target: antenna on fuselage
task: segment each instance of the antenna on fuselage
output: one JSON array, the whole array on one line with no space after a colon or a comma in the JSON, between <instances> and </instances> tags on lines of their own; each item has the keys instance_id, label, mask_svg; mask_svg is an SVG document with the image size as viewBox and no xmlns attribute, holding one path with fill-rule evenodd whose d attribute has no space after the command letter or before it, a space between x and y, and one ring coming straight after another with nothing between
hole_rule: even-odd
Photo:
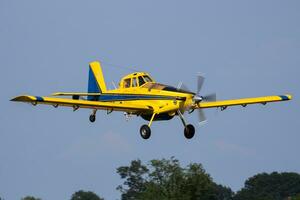
<instances>
[{"instance_id":1,"label":"antenna on fuselage","mask_svg":"<svg viewBox=\"0 0 300 200\"><path fill-rule=\"evenodd\" d=\"M113 84L114 89L117 89L116 84L115 85L114 81L112 81L112 86Z\"/></svg>"}]
</instances>

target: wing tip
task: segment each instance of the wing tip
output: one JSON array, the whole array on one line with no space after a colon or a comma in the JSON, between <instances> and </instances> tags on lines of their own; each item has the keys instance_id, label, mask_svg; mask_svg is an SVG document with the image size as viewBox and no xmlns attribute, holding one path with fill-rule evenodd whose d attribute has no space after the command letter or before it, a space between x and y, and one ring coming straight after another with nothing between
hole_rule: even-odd
<instances>
[{"instance_id":1,"label":"wing tip","mask_svg":"<svg viewBox=\"0 0 300 200\"><path fill-rule=\"evenodd\" d=\"M279 95L279 97L280 97L282 101L286 101L294 99L292 98L294 97L290 94L287 94L283 95Z\"/></svg>"},{"instance_id":2,"label":"wing tip","mask_svg":"<svg viewBox=\"0 0 300 200\"><path fill-rule=\"evenodd\" d=\"M293 97L291 94L287 94L287 95L290 101L291 99L292 101Z\"/></svg>"},{"instance_id":3,"label":"wing tip","mask_svg":"<svg viewBox=\"0 0 300 200\"><path fill-rule=\"evenodd\" d=\"M30 102L38 100L38 97L26 95L23 95L15 97L11 99L10 100L10 101L19 102Z\"/></svg>"}]
</instances>

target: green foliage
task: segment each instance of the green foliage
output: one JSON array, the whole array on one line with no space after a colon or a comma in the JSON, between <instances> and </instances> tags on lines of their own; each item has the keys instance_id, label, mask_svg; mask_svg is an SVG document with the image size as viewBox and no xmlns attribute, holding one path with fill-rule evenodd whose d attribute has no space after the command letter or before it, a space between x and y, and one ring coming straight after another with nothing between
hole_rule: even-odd
<instances>
[{"instance_id":1,"label":"green foliage","mask_svg":"<svg viewBox=\"0 0 300 200\"><path fill-rule=\"evenodd\" d=\"M121 192L121 199L124 200L208 200L300 200L300 174L294 173L280 173L274 172L270 174L264 173L258 174L246 180L243 188L235 194L232 191L229 187L225 187L214 182L208 173L206 172L201 164L192 163L185 167L181 166L178 160L171 157L170 159L152 160L145 165L139 160L132 160L129 166L122 166L117 168L117 172L124 181L124 182L116 188ZM104 200L91 191L85 191L81 190L76 192L72 195L71 200ZM31 196L26 196L20 200L42 200ZM0 200L4 200L1 196Z\"/></svg>"},{"instance_id":2,"label":"green foliage","mask_svg":"<svg viewBox=\"0 0 300 200\"><path fill-rule=\"evenodd\" d=\"M154 200L158 199L163 200L227 200L232 199L233 192L228 188L224 187L213 182L212 178L206 173L201 164L192 163L185 168L181 168L179 161L173 158L168 160L164 159L160 160L151 160L147 166L142 164L140 160L136 160L132 161L130 166L125 166L117 168L117 173L122 177L120 178L125 179L124 183L117 188L121 193L122 200L137 200L141 199L146 200Z\"/></svg>"},{"instance_id":3,"label":"green foliage","mask_svg":"<svg viewBox=\"0 0 300 200\"><path fill-rule=\"evenodd\" d=\"M300 175L296 173L280 173L274 172L270 174L264 173L258 174L250 178L245 182L245 186L236 194L234 200L271 200L294 199L299 199L300 189Z\"/></svg>"},{"instance_id":4,"label":"green foliage","mask_svg":"<svg viewBox=\"0 0 300 200\"><path fill-rule=\"evenodd\" d=\"M300 200L300 193L298 194L297 195L292 197L291 200Z\"/></svg>"},{"instance_id":5,"label":"green foliage","mask_svg":"<svg viewBox=\"0 0 300 200\"><path fill-rule=\"evenodd\" d=\"M81 190L76 192L72 195L71 200L104 200L94 193L90 191L85 191Z\"/></svg>"},{"instance_id":6,"label":"green foliage","mask_svg":"<svg viewBox=\"0 0 300 200\"><path fill-rule=\"evenodd\" d=\"M117 169L117 173L121 176L122 179L126 179L124 183L125 187L121 185L116 188L120 191L121 191L122 195L122 199L138 199L140 195L145 189L146 181L144 177L145 177L146 173L149 171L146 166L142 164L140 160L132 160L130 167L126 166L120 167Z\"/></svg>"},{"instance_id":7,"label":"green foliage","mask_svg":"<svg viewBox=\"0 0 300 200\"><path fill-rule=\"evenodd\" d=\"M42 200L40 198L36 198L32 196L27 196L21 199L22 200ZM1 200L1 197L0 199Z\"/></svg>"}]
</instances>

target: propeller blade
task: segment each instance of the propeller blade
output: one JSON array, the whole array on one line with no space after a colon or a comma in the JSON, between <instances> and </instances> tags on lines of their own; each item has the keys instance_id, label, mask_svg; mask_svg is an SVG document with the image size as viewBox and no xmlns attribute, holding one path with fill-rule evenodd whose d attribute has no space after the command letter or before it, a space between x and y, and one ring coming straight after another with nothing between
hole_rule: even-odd
<instances>
[{"instance_id":1,"label":"propeller blade","mask_svg":"<svg viewBox=\"0 0 300 200\"><path fill-rule=\"evenodd\" d=\"M198 109L198 114L199 122L200 124L206 121L206 117L204 111L202 109Z\"/></svg>"},{"instance_id":2,"label":"propeller blade","mask_svg":"<svg viewBox=\"0 0 300 200\"><path fill-rule=\"evenodd\" d=\"M205 78L202 76L201 75L197 75L197 93L195 94L199 94L203 85Z\"/></svg>"},{"instance_id":3,"label":"propeller blade","mask_svg":"<svg viewBox=\"0 0 300 200\"><path fill-rule=\"evenodd\" d=\"M177 86L177 89L186 91L187 92L191 92L191 91L183 82L179 82Z\"/></svg>"},{"instance_id":4,"label":"propeller blade","mask_svg":"<svg viewBox=\"0 0 300 200\"><path fill-rule=\"evenodd\" d=\"M181 84L181 85L180 89L186 91L187 92L191 92L191 91L185 84Z\"/></svg>"},{"instance_id":5,"label":"propeller blade","mask_svg":"<svg viewBox=\"0 0 300 200\"><path fill-rule=\"evenodd\" d=\"M208 95L202 96L203 101L212 102L216 101L216 93L213 93Z\"/></svg>"},{"instance_id":6,"label":"propeller blade","mask_svg":"<svg viewBox=\"0 0 300 200\"><path fill-rule=\"evenodd\" d=\"M177 86L177 89L181 89L183 83L184 82L180 81Z\"/></svg>"}]
</instances>

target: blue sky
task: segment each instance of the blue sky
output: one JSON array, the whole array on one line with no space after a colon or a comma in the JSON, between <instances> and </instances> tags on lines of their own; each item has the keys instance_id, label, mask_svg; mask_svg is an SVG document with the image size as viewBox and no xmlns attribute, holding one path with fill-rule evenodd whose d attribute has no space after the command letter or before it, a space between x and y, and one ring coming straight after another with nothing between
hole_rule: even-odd
<instances>
[{"instance_id":1,"label":"blue sky","mask_svg":"<svg viewBox=\"0 0 300 200\"><path fill-rule=\"evenodd\" d=\"M91 190L108 199L118 199L120 194L114 189L122 182L116 173L116 168L138 158L146 162L152 159L168 158L174 155L184 165L193 162L201 162L215 181L230 187L235 191L241 188L246 178L260 172L283 171L292 171L300 173L299 118L300 114L298 97L300 92L299 75L300 53L300 1L258 1L140 1L136 0L122 1L43 1L33 0L23 1L1 0L0 5L0 64L1 68L0 141L0 196L6 199L19 199L26 195L40 196L43 200L62 199L69 199L72 193L80 189ZM47 95L59 91L72 91L85 92L87 88L88 63L94 60L104 60L103 69L107 83L112 89L112 81L117 83L122 76L132 72L125 68L129 67L149 72L157 81L175 86L181 81L191 89L196 90L196 73L201 72L207 77L202 93L217 92L218 99L223 99L291 93L295 96L291 102L231 108L223 112L213 109L207 110L208 123L202 127L196 127L197 133L193 139L188 141L183 137L183 128L179 118L164 122L154 122L152 126L152 137L146 141L139 136L139 128L145 121L135 117L127 123L122 113L113 113L107 116L105 112L98 112L96 123L92 124L87 120L91 111L82 109L74 112L69 108L58 108L12 103L9 99L20 94ZM190 123L197 124L197 117L195 113L186 117ZM109 62L122 68L117 68L108 64Z\"/></svg>"}]
</instances>

